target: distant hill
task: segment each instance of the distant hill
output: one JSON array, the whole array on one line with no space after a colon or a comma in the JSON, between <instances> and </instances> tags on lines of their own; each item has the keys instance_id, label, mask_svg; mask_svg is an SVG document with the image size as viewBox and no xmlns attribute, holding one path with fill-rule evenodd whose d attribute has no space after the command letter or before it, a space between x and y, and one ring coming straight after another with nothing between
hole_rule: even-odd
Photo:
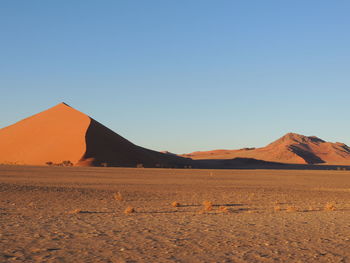
<instances>
[{"instance_id":1,"label":"distant hill","mask_svg":"<svg viewBox=\"0 0 350 263\"><path fill-rule=\"evenodd\" d=\"M191 158L195 160L206 159L222 159L245 158L252 158L266 161L293 164L319 164L342 165L350 165L350 147L342 143L335 143L327 142L315 136L306 136L294 133L289 133L265 147L259 148L246 148L238 150L219 150L196 152L180 155L183 157Z\"/></svg>"},{"instance_id":2,"label":"distant hill","mask_svg":"<svg viewBox=\"0 0 350 263\"><path fill-rule=\"evenodd\" d=\"M44 165L47 163L60 164L64 161L79 166L116 166L133 167L137 166L152 167L183 167L191 163L191 160L176 156L162 153L143 148L132 143L88 116L78 111L64 103L60 103L54 107L4 128L0 129L0 163L7 164L32 165Z\"/></svg>"}]
</instances>

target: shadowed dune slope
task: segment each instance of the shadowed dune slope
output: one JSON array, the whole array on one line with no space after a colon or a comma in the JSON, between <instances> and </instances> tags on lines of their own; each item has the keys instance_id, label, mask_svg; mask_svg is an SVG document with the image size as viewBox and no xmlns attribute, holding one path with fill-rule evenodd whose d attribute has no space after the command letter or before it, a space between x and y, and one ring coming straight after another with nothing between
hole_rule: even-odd
<instances>
[{"instance_id":1,"label":"shadowed dune slope","mask_svg":"<svg viewBox=\"0 0 350 263\"><path fill-rule=\"evenodd\" d=\"M63 103L61 103L45 111L20 121L10 126L4 128L0 130L0 163L35 165L43 165L49 161L56 163L60 163L65 160L69 160L74 163L78 162L85 152L85 134L90 122L90 118L86 115L78 111Z\"/></svg>"},{"instance_id":2,"label":"shadowed dune slope","mask_svg":"<svg viewBox=\"0 0 350 263\"><path fill-rule=\"evenodd\" d=\"M134 167L139 164L141 164L145 167L181 167L190 164L191 160L176 156L172 156L143 148L132 143L96 121L92 119L90 125L86 133L86 151L79 163L82 166L100 166L104 164L111 166L127 166Z\"/></svg>"},{"instance_id":3,"label":"shadowed dune slope","mask_svg":"<svg viewBox=\"0 0 350 263\"><path fill-rule=\"evenodd\" d=\"M247 148L239 150L220 150L197 152L181 155L185 157L191 158L195 160L206 159L230 159L239 157L242 158L251 158L273 162L296 164L322 164L345 165L350 165L350 147L342 143L336 143L326 142L314 136L305 136L294 133L289 133L265 147L259 148Z\"/></svg>"}]
</instances>

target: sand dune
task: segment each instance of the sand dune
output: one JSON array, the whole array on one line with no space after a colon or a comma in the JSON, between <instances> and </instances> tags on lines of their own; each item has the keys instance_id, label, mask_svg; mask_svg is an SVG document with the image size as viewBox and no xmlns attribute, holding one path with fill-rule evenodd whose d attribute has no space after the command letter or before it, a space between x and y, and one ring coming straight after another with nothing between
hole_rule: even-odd
<instances>
[{"instance_id":1,"label":"sand dune","mask_svg":"<svg viewBox=\"0 0 350 263\"><path fill-rule=\"evenodd\" d=\"M282 168L279 163L294 164L313 164L350 165L350 149L346 144L326 142L314 136L309 137L293 133L289 133L281 138L265 147L259 148L247 148L239 150L219 150L186 154L178 156L169 152L159 152L143 148L134 144L85 114L76 110L63 102L51 108L0 130L0 164L35 165L45 165L49 162L57 165L66 160L77 166L110 166L133 167L141 165L145 167L166 167L181 168L185 167L206 168ZM295 167L299 169L305 167Z\"/></svg>"},{"instance_id":2,"label":"sand dune","mask_svg":"<svg viewBox=\"0 0 350 263\"><path fill-rule=\"evenodd\" d=\"M142 164L145 167L184 167L189 161L184 158L164 154L137 146L96 121L83 113L76 110L64 103L61 103L45 111L11 125L0 130L0 163L7 164L34 165L44 165L48 162L58 164L68 160L75 165L82 166L99 166L103 165L112 166L134 166Z\"/></svg>"},{"instance_id":3,"label":"sand dune","mask_svg":"<svg viewBox=\"0 0 350 263\"><path fill-rule=\"evenodd\" d=\"M301 164L315 164L350 165L350 147L342 143L336 143L326 142L314 136L309 137L293 133L289 133L265 147L259 148L248 148L237 150L220 150L197 152L181 155L181 156L194 159L194 160L205 159L230 159L239 157L244 158L251 158L273 162Z\"/></svg>"}]
</instances>

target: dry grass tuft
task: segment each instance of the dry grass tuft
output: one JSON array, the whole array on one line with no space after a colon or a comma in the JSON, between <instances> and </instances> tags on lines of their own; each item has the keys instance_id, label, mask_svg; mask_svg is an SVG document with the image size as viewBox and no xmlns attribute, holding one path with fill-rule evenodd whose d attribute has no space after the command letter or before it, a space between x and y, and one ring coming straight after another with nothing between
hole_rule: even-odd
<instances>
[{"instance_id":1,"label":"dry grass tuft","mask_svg":"<svg viewBox=\"0 0 350 263\"><path fill-rule=\"evenodd\" d=\"M207 211L211 211L213 209L213 205L212 202L208 201L204 201L203 203L204 207L204 210Z\"/></svg>"},{"instance_id":2,"label":"dry grass tuft","mask_svg":"<svg viewBox=\"0 0 350 263\"><path fill-rule=\"evenodd\" d=\"M248 200L251 201L254 199L255 199L256 195L255 193L250 193L248 197Z\"/></svg>"},{"instance_id":3,"label":"dry grass tuft","mask_svg":"<svg viewBox=\"0 0 350 263\"><path fill-rule=\"evenodd\" d=\"M277 211L275 212L280 211L283 209L278 205L275 205L277 206L274 206L274 211Z\"/></svg>"},{"instance_id":4,"label":"dry grass tuft","mask_svg":"<svg viewBox=\"0 0 350 263\"><path fill-rule=\"evenodd\" d=\"M331 202L329 202L325 205L324 209L328 211L335 211L336 209L335 204Z\"/></svg>"},{"instance_id":5,"label":"dry grass tuft","mask_svg":"<svg viewBox=\"0 0 350 263\"><path fill-rule=\"evenodd\" d=\"M119 192L118 192L114 194L114 199L118 201L123 201L124 199L121 193Z\"/></svg>"},{"instance_id":6,"label":"dry grass tuft","mask_svg":"<svg viewBox=\"0 0 350 263\"><path fill-rule=\"evenodd\" d=\"M180 207L181 206L179 202L175 201L171 204L173 207Z\"/></svg>"},{"instance_id":7,"label":"dry grass tuft","mask_svg":"<svg viewBox=\"0 0 350 263\"><path fill-rule=\"evenodd\" d=\"M130 207L127 207L124 211L125 214L129 214L134 213L136 212L134 208L129 206Z\"/></svg>"},{"instance_id":8,"label":"dry grass tuft","mask_svg":"<svg viewBox=\"0 0 350 263\"><path fill-rule=\"evenodd\" d=\"M316 211L316 209L311 206L308 207L308 211L312 212L310 211Z\"/></svg>"},{"instance_id":9,"label":"dry grass tuft","mask_svg":"<svg viewBox=\"0 0 350 263\"><path fill-rule=\"evenodd\" d=\"M82 210L80 209L76 209L72 210L66 213L69 214L77 214L82 212Z\"/></svg>"},{"instance_id":10,"label":"dry grass tuft","mask_svg":"<svg viewBox=\"0 0 350 263\"><path fill-rule=\"evenodd\" d=\"M221 206L218 208L219 212L225 213L229 213L230 212L229 208L224 206Z\"/></svg>"},{"instance_id":11,"label":"dry grass tuft","mask_svg":"<svg viewBox=\"0 0 350 263\"><path fill-rule=\"evenodd\" d=\"M287 212L297 212L298 210L296 207L291 205L292 206L288 206L286 209Z\"/></svg>"}]
</instances>

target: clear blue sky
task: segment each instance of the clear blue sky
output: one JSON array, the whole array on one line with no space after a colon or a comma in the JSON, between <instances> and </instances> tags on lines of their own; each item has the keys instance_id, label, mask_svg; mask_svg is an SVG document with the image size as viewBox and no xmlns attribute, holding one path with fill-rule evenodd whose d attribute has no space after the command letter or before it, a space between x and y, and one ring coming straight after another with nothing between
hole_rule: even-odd
<instances>
[{"instance_id":1,"label":"clear blue sky","mask_svg":"<svg viewBox=\"0 0 350 263\"><path fill-rule=\"evenodd\" d=\"M316 135L326 140L339 141L350 144L350 30L350 1L300 1L245 1L166 0L112 1L85 0L79 1L32 1L2 0L0 6L0 128L45 109L63 101L84 112L136 144L156 150L167 150L177 153L223 148L230 149L265 145L288 132L295 132L307 135Z\"/></svg>"}]
</instances>

